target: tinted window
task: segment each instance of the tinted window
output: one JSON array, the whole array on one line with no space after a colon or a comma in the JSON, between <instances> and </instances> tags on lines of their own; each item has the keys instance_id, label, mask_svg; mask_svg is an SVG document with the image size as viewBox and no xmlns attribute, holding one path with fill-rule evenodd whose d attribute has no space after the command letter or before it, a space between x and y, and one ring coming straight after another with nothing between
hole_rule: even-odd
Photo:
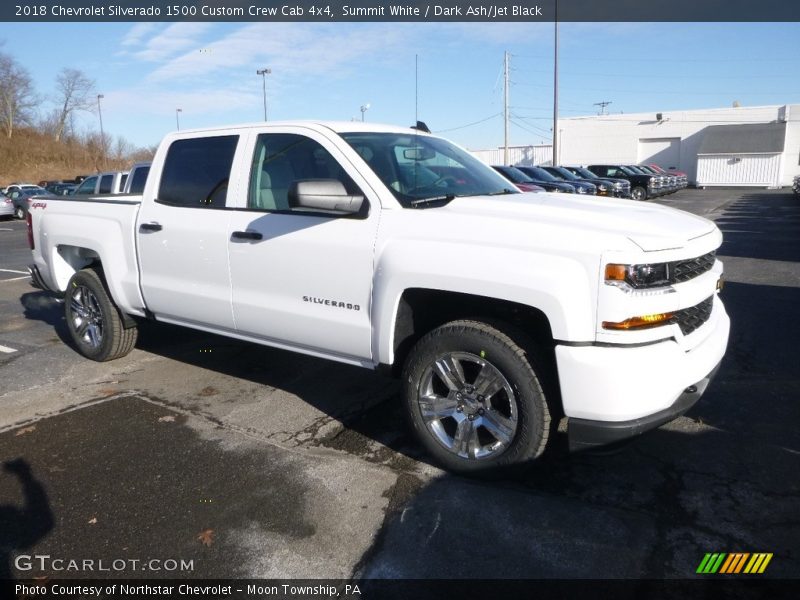
<instances>
[{"instance_id":1,"label":"tinted window","mask_svg":"<svg viewBox=\"0 0 800 600\"><path fill-rule=\"evenodd\" d=\"M89 195L94 193L94 189L98 178L93 176L86 179L79 186L74 193L76 195Z\"/></svg>"},{"instance_id":2,"label":"tinted window","mask_svg":"<svg viewBox=\"0 0 800 600\"><path fill-rule=\"evenodd\" d=\"M113 175L105 175L100 178L100 182L98 192L100 194L111 194L112 190Z\"/></svg>"},{"instance_id":3,"label":"tinted window","mask_svg":"<svg viewBox=\"0 0 800 600\"><path fill-rule=\"evenodd\" d=\"M172 143L168 151L162 174L158 198L159 202L198 208L205 207L225 207L228 184L233 159L239 136L218 136L179 140Z\"/></svg>"},{"instance_id":4,"label":"tinted window","mask_svg":"<svg viewBox=\"0 0 800 600\"><path fill-rule=\"evenodd\" d=\"M252 164L248 200L248 207L272 211L291 211L288 199L288 192L292 182L300 180L319 179L334 179L340 181L350 195L364 195L357 186L328 151L317 142L304 136L293 134L259 134L257 141Z\"/></svg>"},{"instance_id":5,"label":"tinted window","mask_svg":"<svg viewBox=\"0 0 800 600\"><path fill-rule=\"evenodd\" d=\"M119 186L118 191L120 191L124 189L125 184L128 177L128 174L123 173L120 178Z\"/></svg>"},{"instance_id":6,"label":"tinted window","mask_svg":"<svg viewBox=\"0 0 800 600\"><path fill-rule=\"evenodd\" d=\"M136 168L131 182L130 193L135 194L142 194L150 168L149 166Z\"/></svg>"}]
</instances>

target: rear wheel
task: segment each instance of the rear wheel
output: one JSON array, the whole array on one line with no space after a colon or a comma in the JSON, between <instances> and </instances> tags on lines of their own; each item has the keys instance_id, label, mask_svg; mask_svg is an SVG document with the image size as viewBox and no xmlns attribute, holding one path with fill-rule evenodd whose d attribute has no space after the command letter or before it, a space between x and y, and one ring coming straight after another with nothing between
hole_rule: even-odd
<instances>
[{"instance_id":1,"label":"rear wheel","mask_svg":"<svg viewBox=\"0 0 800 600\"><path fill-rule=\"evenodd\" d=\"M18 219L20 219L20 220L25 218L25 213L22 207L17 207L14 212L14 216Z\"/></svg>"},{"instance_id":2,"label":"rear wheel","mask_svg":"<svg viewBox=\"0 0 800 600\"><path fill-rule=\"evenodd\" d=\"M636 186L631 191L631 197L633 200L640 201L646 200L647 196L647 192L646 189L640 186Z\"/></svg>"},{"instance_id":3,"label":"rear wheel","mask_svg":"<svg viewBox=\"0 0 800 600\"><path fill-rule=\"evenodd\" d=\"M541 455L548 441L551 420L544 393L530 356L518 343L500 329L486 323L475 321L455 321L439 327L422 338L412 351L404 369L405 403L412 429L427 451L443 466L451 471L465 474L484 472L527 462Z\"/></svg>"},{"instance_id":4,"label":"rear wheel","mask_svg":"<svg viewBox=\"0 0 800 600\"><path fill-rule=\"evenodd\" d=\"M128 354L134 348L137 337L137 327L125 328L119 310L113 302L97 270L88 268L75 273L68 283L65 302L65 315L68 327L73 340L79 351L86 357L100 362L112 360Z\"/></svg>"}]
</instances>

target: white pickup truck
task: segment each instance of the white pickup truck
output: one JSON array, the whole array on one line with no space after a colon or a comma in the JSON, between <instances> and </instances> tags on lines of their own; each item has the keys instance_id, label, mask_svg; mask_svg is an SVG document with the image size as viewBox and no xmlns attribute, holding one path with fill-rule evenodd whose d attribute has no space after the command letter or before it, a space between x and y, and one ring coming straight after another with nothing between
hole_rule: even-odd
<instances>
[{"instance_id":1,"label":"white pickup truck","mask_svg":"<svg viewBox=\"0 0 800 600\"><path fill-rule=\"evenodd\" d=\"M29 227L34 285L66 294L65 316L77 348L87 357L101 362L123 356L135 346L138 318L162 321L372 369L386 368L403 377L405 410L421 443L446 469L473 472L531 461L543 452L557 425L565 421L571 448L584 448L628 438L676 418L697 402L725 353L731 323L718 296L723 265L714 257L723 237L713 222L677 210L629 201L520 193L494 171L454 144L419 130L360 123L278 122L170 133L156 152L143 194L79 199L40 198L31 203Z\"/></svg>"}]
</instances>

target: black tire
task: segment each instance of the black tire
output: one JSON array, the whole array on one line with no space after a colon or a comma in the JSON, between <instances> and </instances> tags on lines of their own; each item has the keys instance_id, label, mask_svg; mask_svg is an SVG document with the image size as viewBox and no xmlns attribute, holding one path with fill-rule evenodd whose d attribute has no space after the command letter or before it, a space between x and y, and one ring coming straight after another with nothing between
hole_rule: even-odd
<instances>
[{"instance_id":1,"label":"black tire","mask_svg":"<svg viewBox=\"0 0 800 600\"><path fill-rule=\"evenodd\" d=\"M14 217L21 220L25 219L26 215L24 209L21 207L16 207L14 213Z\"/></svg>"},{"instance_id":2,"label":"black tire","mask_svg":"<svg viewBox=\"0 0 800 600\"><path fill-rule=\"evenodd\" d=\"M638 201L643 201L647 199L648 195L646 189L640 186L635 186L631 191L631 199Z\"/></svg>"},{"instance_id":3,"label":"black tire","mask_svg":"<svg viewBox=\"0 0 800 600\"><path fill-rule=\"evenodd\" d=\"M460 320L442 325L419 340L410 353L403 371L404 397L406 412L411 428L424 447L437 462L449 471L462 474L489 474L527 463L540 456L547 445L551 430L551 416L536 368L539 361L523 348L534 348L520 333L514 332L514 339L504 331L514 331L503 325L497 326L478 321ZM460 364L461 383L448 386L435 365L448 363L442 361L454 361ZM485 397L470 384L480 385L487 364L491 366L492 382L504 382L497 391ZM432 416L435 406L452 413L442 417ZM465 447L462 441L466 435L475 440ZM462 383L467 384L458 395L455 390ZM469 432L458 435L463 426ZM451 377L451 384L459 379ZM493 429L501 435L492 434Z\"/></svg>"},{"instance_id":4,"label":"black tire","mask_svg":"<svg viewBox=\"0 0 800 600\"><path fill-rule=\"evenodd\" d=\"M81 354L90 359L100 362L109 361L127 355L134 348L138 334L136 326L125 328L120 311L113 302L100 273L95 268L87 268L75 273L69 281L65 297L65 316L72 339Z\"/></svg>"}]
</instances>

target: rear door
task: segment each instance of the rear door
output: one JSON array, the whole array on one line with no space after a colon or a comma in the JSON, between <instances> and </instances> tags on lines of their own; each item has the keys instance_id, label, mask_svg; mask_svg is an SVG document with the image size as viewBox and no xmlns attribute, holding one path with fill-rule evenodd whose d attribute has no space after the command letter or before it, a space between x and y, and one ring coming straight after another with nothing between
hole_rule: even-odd
<instances>
[{"instance_id":1,"label":"rear door","mask_svg":"<svg viewBox=\"0 0 800 600\"><path fill-rule=\"evenodd\" d=\"M145 192L156 196L143 198L136 231L141 272L141 288L147 306L159 319L179 323L230 330L234 329L228 261L228 233L231 213L225 207L233 182L230 174L236 171L239 134L220 134L214 135L202 134L173 141L166 152L165 160L154 164L151 173L158 185L146 187Z\"/></svg>"}]
</instances>

